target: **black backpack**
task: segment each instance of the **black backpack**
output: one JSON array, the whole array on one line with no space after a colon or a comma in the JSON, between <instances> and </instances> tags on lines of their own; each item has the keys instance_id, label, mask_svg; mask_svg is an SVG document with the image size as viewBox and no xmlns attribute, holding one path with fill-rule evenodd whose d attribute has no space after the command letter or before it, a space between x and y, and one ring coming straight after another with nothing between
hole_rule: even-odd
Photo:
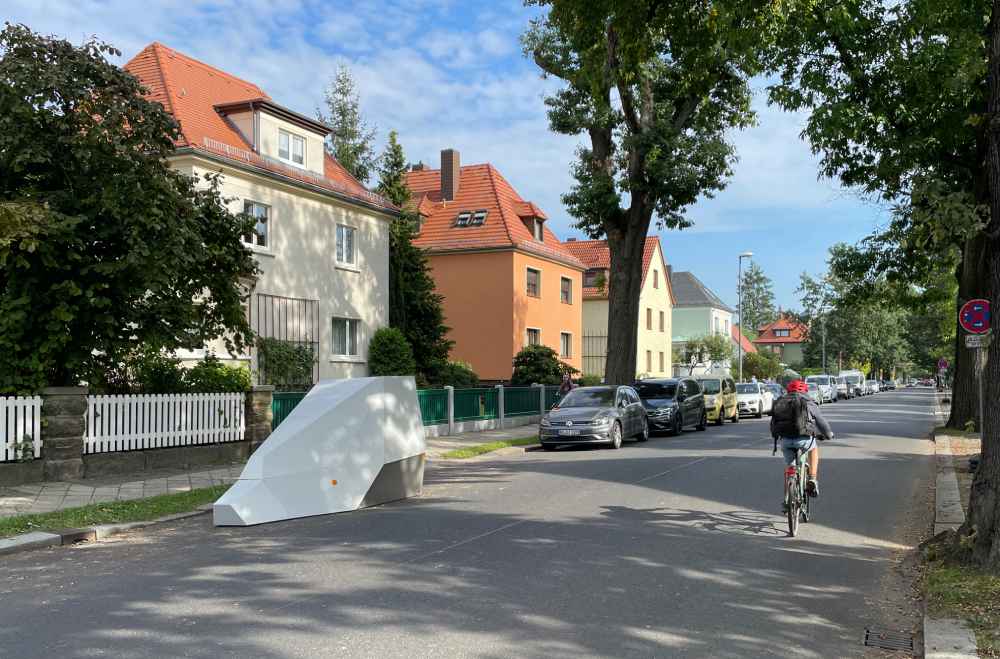
<instances>
[{"instance_id":1,"label":"black backpack","mask_svg":"<svg viewBox=\"0 0 1000 659\"><path fill-rule=\"evenodd\" d=\"M772 428L774 433L783 438L796 438L810 435L808 401L804 396L788 394L774 402L772 413Z\"/></svg>"}]
</instances>

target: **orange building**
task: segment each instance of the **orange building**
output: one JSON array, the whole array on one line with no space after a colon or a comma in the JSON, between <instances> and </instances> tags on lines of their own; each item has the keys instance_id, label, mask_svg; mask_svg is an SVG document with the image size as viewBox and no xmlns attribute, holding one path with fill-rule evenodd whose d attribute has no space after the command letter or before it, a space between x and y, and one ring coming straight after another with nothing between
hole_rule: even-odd
<instances>
[{"instance_id":1,"label":"orange building","mask_svg":"<svg viewBox=\"0 0 1000 659\"><path fill-rule=\"evenodd\" d=\"M441 170L432 170L418 166L408 173L407 182L422 223L414 244L427 250L437 290L444 298L444 311L454 345L451 358L468 362L481 379L499 381L511 378L513 357L527 344L544 344L556 350L562 360L581 370L582 322L582 274L585 268L546 226L547 217L533 202L525 201L491 164L461 166L458 151L448 149L441 151Z\"/></svg>"}]
</instances>

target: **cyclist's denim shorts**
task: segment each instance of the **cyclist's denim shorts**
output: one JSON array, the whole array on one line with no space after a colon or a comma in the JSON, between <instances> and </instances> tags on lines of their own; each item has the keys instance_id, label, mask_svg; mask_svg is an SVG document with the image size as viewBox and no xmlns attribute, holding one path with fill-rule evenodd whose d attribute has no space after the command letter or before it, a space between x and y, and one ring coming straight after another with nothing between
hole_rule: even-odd
<instances>
[{"instance_id":1,"label":"cyclist's denim shorts","mask_svg":"<svg viewBox=\"0 0 1000 659\"><path fill-rule=\"evenodd\" d=\"M795 448L807 452L816 446L816 440L812 437L804 436L797 438L783 438L781 446L786 463L790 465L794 463L795 457Z\"/></svg>"}]
</instances>

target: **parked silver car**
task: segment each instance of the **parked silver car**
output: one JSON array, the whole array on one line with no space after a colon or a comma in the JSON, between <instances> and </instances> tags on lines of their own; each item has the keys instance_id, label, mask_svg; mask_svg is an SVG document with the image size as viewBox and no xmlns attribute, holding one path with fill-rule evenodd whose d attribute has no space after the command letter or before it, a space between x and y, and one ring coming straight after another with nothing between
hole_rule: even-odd
<instances>
[{"instance_id":1,"label":"parked silver car","mask_svg":"<svg viewBox=\"0 0 1000 659\"><path fill-rule=\"evenodd\" d=\"M624 438L634 437L639 441L646 441L649 436L649 427L646 410L636 391L631 386L595 386L578 388L569 392L542 418L539 429L539 439L544 449L551 450L560 445L577 444L606 444L615 449L620 448Z\"/></svg>"},{"instance_id":2,"label":"parked silver car","mask_svg":"<svg viewBox=\"0 0 1000 659\"><path fill-rule=\"evenodd\" d=\"M838 393L834 379L828 375L816 375L808 376L805 380L807 384L811 383L815 383L818 387L821 393L824 402L836 402Z\"/></svg>"},{"instance_id":3,"label":"parked silver car","mask_svg":"<svg viewBox=\"0 0 1000 659\"><path fill-rule=\"evenodd\" d=\"M819 405L823 405L825 398L818 384L814 382L807 382L808 394Z\"/></svg>"}]
</instances>

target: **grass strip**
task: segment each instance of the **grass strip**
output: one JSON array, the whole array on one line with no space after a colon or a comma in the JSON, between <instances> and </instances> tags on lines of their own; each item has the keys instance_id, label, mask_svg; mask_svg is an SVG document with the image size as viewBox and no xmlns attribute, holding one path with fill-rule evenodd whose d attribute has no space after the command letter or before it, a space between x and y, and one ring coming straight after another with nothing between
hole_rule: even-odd
<instances>
[{"instance_id":1,"label":"grass strip","mask_svg":"<svg viewBox=\"0 0 1000 659\"><path fill-rule=\"evenodd\" d=\"M927 601L928 613L933 617L944 617L966 620L976 635L980 656L993 657L1000 656L1000 576L988 574L969 566L941 560L930 562L927 574Z\"/></svg>"},{"instance_id":2,"label":"grass strip","mask_svg":"<svg viewBox=\"0 0 1000 659\"><path fill-rule=\"evenodd\" d=\"M0 518L0 537L6 537L34 531L58 530L108 524L148 521L169 515L192 511L205 504L213 502L228 489L228 485L215 486L139 499L111 501L46 513L20 515L11 517Z\"/></svg>"},{"instance_id":3,"label":"grass strip","mask_svg":"<svg viewBox=\"0 0 1000 659\"><path fill-rule=\"evenodd\" d=\"M528 437L508 440L502 440L455 449L442 454L442 458L449 459L464 459L491 452L504 448L515 446L524 446L538 444L538 437Z\"/></svg>"},{"instance_id":4,"label":"grass strip","mask_svg":"<svg viewBox=\"0 0 1000 659\"><path fill-rule=\"evenodd\" d=\"M974 438L976 439L980 438L980 433L976 431L970 431L942 426L934 427L933 436L942 435L955 436L967 438Z\"/></svg>"}]
</instances>

